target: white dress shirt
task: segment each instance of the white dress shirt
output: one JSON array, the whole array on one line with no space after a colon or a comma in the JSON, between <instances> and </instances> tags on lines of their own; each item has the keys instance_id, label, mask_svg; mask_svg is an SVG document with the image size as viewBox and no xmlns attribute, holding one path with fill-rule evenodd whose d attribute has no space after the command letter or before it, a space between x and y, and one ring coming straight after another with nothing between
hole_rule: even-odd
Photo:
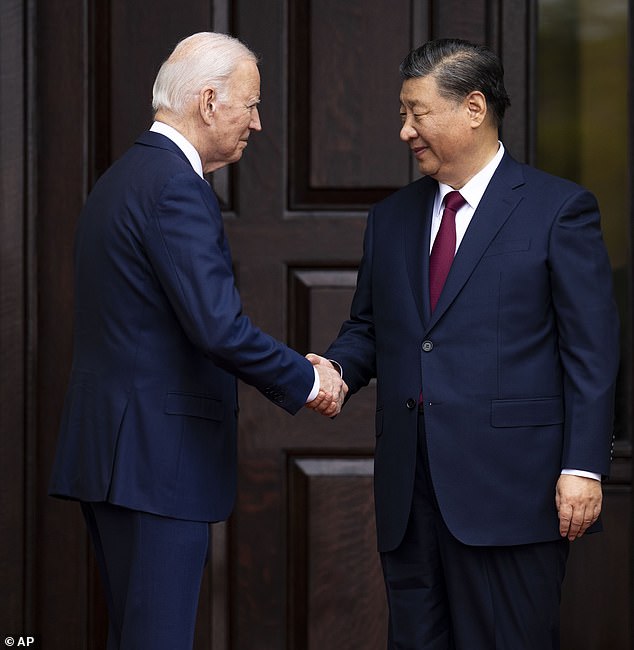
<instances>
[{"instance_id":1,"label":"white dress shirt","mask_svg":"<svg viewBox=\"0 0 634 650\"><path fill-rule=\"evenodd\" d=\"M202 178L204 178L202 163L200 156L195 148L179 131L167 124L156 120L151 126L150 131L160 133L169 139L181 149L198 175Z\"/></svg>"},{"instance_id":2,"label":"white dress shirt","mask_svg":"<svg viewBox=\"0 0 634 650\"><path fill-rule=\"evenodd\" d=\"M499 141L499 147L497 152L490 162L467 182L459 191L466 202L456 213L456 252L461 243L475 211L490 181L501 161L505 151L503 145ZM432 220L430 244L430 253L441 223L443 210L443 203L445 196L454 188L440 182L434 204Z\"/></svg>"}]
</instances>

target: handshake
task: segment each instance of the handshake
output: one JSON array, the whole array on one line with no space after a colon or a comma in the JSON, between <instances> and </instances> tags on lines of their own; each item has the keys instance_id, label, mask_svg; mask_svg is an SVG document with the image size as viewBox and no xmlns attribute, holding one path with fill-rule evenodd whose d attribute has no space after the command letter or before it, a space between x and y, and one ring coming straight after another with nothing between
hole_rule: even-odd
<instances>
[{"instance_id":1,"label":"handshake","mask_svg":"<svg viewBox=\"0 0 634 650\"><path fill-rule=\"evenodd\" d=\"M320 381L320 389L316 398L312 401L306 404L306 407L328 417L336 416L341 410L346 395L348 391L348 387L333 364L328 359L314 354L307 354L306 357L313 365L316 369L318 373Z\"/></svg>"}]
</instances>

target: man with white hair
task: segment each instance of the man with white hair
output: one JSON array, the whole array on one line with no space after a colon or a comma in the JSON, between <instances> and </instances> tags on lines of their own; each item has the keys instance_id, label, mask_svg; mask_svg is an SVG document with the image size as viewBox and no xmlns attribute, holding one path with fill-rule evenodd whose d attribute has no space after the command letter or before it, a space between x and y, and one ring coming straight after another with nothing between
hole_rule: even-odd
<instances>
[{"instance_id":1,"label":"man with white hair","mask_svg":"<svg viewBox=\"0 0 634 650\"><path fill-rule=\"evenodd\" d=\"M184 650L192 647L200 585L208 551L210 523L228 518L235 499L237 402L236 377L256 387L273 402L293 414L306 404L328 416L338 413L347 388L335 371L315 365L253 325L242 312L218 201L203 175L240 159L252 131L262 130L259 115L260 79L255 55L235 38L220 34L199 32L181 41L160 69L154 87L155 124L98 180L80 216L75 245L75 318L73 364L50 487L51 495L79 501L95 548L109 612L108 650Z\"/></svg>"}]
</instances>

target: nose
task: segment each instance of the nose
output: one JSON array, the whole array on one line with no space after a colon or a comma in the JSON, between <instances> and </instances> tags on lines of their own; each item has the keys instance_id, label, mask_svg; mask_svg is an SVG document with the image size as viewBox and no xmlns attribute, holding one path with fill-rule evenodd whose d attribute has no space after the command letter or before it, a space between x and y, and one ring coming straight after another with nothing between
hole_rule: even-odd
<instances>
[{"instance_id":1,"label":"nose","mask_svg":"<svg viewBox=\"0 0 634 650\"><path fill-rule=\"evenodd\" d=\"M407 118L403 123L399 136L402 141L406 142L409 140L417 137L417 134L415 130L411 125L409 118Z\"/></svg>"},{"instance_id":2,"label":"nose","mask_svg":"<svg viewBox=\"0 0 634 650\"><path fill-rule=\"evenodd\" d=\"M261 131L262 129L259 112L256 105L253 110L249 127L250 130Z\"/></svg>"}]
</instances>

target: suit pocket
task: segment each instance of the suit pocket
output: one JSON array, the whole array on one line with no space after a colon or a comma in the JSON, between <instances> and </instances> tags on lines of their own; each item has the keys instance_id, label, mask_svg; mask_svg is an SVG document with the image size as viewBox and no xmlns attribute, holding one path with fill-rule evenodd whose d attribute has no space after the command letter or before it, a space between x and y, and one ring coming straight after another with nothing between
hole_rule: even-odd
<instances>
[{"instance_id":1,"label":"suit pocket","mask_svg":"<svg viewBox=\"0 0 634 650\"><path fill-rule=\"evenodd\" d=\"M511 240L495 241L491 243L484 253L484 257L509 253L528 251L530 248L530 239L519 239L515 240Z\"/></svg>"},{"instance_id":2,"label":"suit pocket","mask_svg":"<svg viewBox=\"0 0 634 650\"><path fill-rule=\"evenodd\" d=\"M222 401L203 395L173 392L169 392L166 396L165 403L165 413L172 415L181 415L201 418L218 421L224 421L224 405Z\"/></svg>"},{"instance_id":3,"label":"suit pocket","mask_svg":"<svg viewBox=\"0 0 634 650\"><path fill-rule=\"evenodd\" d=\"M559 397L504 400L491 400L491 426L500 428L509 427L547 426L564 423L564 411L563 400Z\"/></svg>"}]
</instances>

